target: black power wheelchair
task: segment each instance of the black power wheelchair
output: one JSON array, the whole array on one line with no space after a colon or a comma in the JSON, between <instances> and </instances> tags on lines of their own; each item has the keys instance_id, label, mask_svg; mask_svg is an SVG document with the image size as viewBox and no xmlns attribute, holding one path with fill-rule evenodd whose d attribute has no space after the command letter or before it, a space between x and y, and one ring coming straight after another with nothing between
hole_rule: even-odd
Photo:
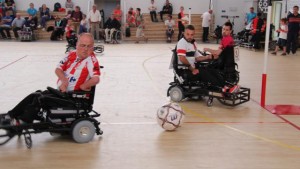
<instances>
[{"instance_id":1,"label":"black power wheelchair","mask_svg":"<svg viewBox=\"0 0 300 169\"><path fill-rule=\"evenodd\" d=\"M78 39L76 34L73 30L69 39L68 37L67 40L68 44L67 44L65 53L72 52L70 51L76 50L76 44ZM94 46L94 52L97 53L103 53L104 51L104 46L102 45L98 45Z\"/></svg>"},{"instance_id":2,"label":"black power wheelchair","mask_svg":"<svg viewBox=\"0 0 300 169\"><path fill-rule=\"evenodd\" d=\"M250 88L241 87L239 91L235 93L223 92L221 88L213 85L208 82L192 79L190 75L190 71L187 66L182 64L178 64L178 58L177 54L176 49L174 49L171 63L174 73L174 81L170 83L170 86L167 92L167 96L169 96L172 101L178 102L186 98L199 98L208 97L207 102L207 106L213 106L213 99L215 98L223 104L229 106L236 106L246 102L250 100ZM219 78L224 79L226 85L231 86L238 84L239 80L239 73L236 69L237 65L234 61L234 47L228 47L223 50L218 59L205 62L196 63L195 67L196 66L200 71L204 69L217 69L218 74ZM226 63L233 63L230 67L226 68ZM206 55L206 53L199 51L202 55ZM178 69L180 65L182 69Z\"/></svg>"},{"instance_id":3,"label":"black power wheelchair","mask_svg":"<svg viewBox=\"0 0 300 169\"><path fill-rule=\"evenodd\" d=\"M50 87L46 87L49 93L46 95L39 91L35 92L34 94L38 95L39 106L40 106L39 112L37 115L38 120L36 120L32 123L29 123L14 125L9 124L5 125L0 125L0 145L4 145L16 136L21 137L23 134L25 141L26 145L29 150L32 146L31 134L46 132L49 132L50 134L71 135L74 141L78 143L86 143L92 140L95 134L102 135L103 131L99 128L100 122L95 118L100 116L100 114L93 110L93 106L95 91L95 87L92 87L92 90L87 92L85 91L76 91L68 93L63 93L56 89ZM0 118L2 118L7 114L1 114ZM48 101L51 100L51 103Z\"/></svg>"}]
</instances>

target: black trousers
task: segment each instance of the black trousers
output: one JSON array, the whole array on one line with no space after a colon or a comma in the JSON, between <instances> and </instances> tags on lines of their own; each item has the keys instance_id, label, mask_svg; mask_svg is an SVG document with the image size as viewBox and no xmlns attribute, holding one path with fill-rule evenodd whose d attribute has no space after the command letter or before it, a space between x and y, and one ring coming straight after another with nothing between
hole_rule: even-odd
<instances>
[{"instance_id":1,"label":"black trousers","mask_svg":"<svg viewBox=\"0 0 300 169\"><path fill-rule=\"evenodd\" d=\"M10 32L11 28L7 27L0 27L0 33L3 39L4 38L11 38L11 36ZM6 35L5 36L4 29L6 31Z\"/></svg>"},{"instance_id":2,"label":"black trousers","mask_svg":"<svg viewBox=\"0 0 300 169\"><path fill-rule=\"evenodd\" d=\"M292 53L296 53L298 46L298 39L299 33L297 32L288 32L287 41L287 45L286 52L289 53L290 53L290 50Z\"/></svg>"},{"instance_id":3,"label":"black trousers","mask_svg":"<svg viewBox=\"0 0 300 169\"><path fill-rule=\"evenodd\" d=\"M202 41L204 42L208 41L209 29L209 27L203 27L203 32Z\"/></svg>"},{"instance_id":4,"label":"black trousers","mask_svg":"<svg viewBox=\"0 0 300 169\"><path fill-rule=\"evenodd\" d=\"M251 42L255 43L254 44L254 48L256 49L260 49L260 43L262 35L263 34L259 31L257 31L252 37Z\"/></svg>"},{"instance_id":5,"label":"black trousers","mask_svg":"<svg viewBox=\"0 0 300 169\"><path fill-rule=\"evenodd\" d=\"M163 15L166 14L172 15L172 12L168 11L160 11L160 17L162 21L163 19Z\"/></svg>"},{"instance_id":6,"label":"black trousers","mask_svg":"<svg viewBox=\"0 0 300 169\"><path fill-rule=\"evenodd\" d=\"M183 37L183 33L185 29L186 28L182 25L183 26L179 26L178 29L179 33L178 31L178 41Z\"/></svg>"},{"instance_id":7,"label":"black trousers","mask_svg":"<svg viewBox=\"0 0 300 169\"><path fill-rule=\"evenodd\" d=\"M23 28L18 27L14 27L16 28L13 28L14 36L17 38L19 38L18 31L22 29Z\"/></svg>"},{"instance_id":8,"label":"black trousers","mask_svg":"<svg viewBox=\"0 0 300 169\"><path fill-rule=\"evenodd\" d=\"M150 11L150 14L152 22L156 22L157 20L157 18L156 11Z\"/></svg>"},{"instance_id":9,"label":"black trousers","mask_svg":"<svg viewBox=\"0 0 300 169\"><path fill-rule=\"evenodd\" d=\"M225 80L223 76L221 75L219 70L210 68L200 68L199 70L199 74L193 75L191 71L187 69L178 70L180 74L185 75L187 76L185 78L190 80L193 81L198 81L207 82L211 84L212 86L216 86L215 87L214 89L218 90L219 89L221 90L225 85Z\"/></svg>"}]
</instances>

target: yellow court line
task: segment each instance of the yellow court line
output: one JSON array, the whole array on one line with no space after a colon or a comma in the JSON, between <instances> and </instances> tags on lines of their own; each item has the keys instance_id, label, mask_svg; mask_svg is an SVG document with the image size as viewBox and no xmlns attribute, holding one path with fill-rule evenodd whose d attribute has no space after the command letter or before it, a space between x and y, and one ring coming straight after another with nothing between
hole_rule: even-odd
<instances>
[{"instance_id":1,"label":"yellow court line","mask_svg":"<svg viewBox=\"0 0 300 169\"><path fill-rule=\"evenodd\" d=\"M180 104L186 114L187 113L192 114L205 120L208 122L214 122L214 124L221 126L239 133L244 135L258 139L278 146L283 148L292 149L290 150L300 151L300 147L295 146L287 144L286 143L271 139L251 133L235 128L225 124L220 123L213 119L200 114L196 112L191 110L185 106L183 106ZM146 62L156 57L160 56L162 55L155 55L144 60L143 65L144 70L152 82L153 83L153 87L159 95L169 101L166 96L162 94L162 93L157 86L156 82L155 82L150 73L147 69L145 65Z\"/></svg>"}]
</instances>

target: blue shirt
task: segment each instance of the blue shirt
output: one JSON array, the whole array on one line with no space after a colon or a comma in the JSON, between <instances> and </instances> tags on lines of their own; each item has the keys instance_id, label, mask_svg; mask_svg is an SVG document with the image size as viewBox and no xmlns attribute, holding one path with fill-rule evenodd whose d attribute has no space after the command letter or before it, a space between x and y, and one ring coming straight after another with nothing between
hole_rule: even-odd
<instances>
[{"instance_id":1,"label":"blue shirt","mask_svg":"<svg viewBox=\"0 0 300 169\"><path fill-rule=\"evenodd\" d=\"M5 22L4 25L11 26L11 24L13 20L14 19L10 16L5 16L1 19L3 20L7 20L5 19L10 20L8 19L12 20L9 22Z\"/></svg>"},{"instance_id":2,"label":"blue shirt","mask_svg":"<svg viewBox=\"0 0 300 169\"><path fill-rule=\"evenodd\" d=\"M247 24L248 24L256 17L256 13L252 12L254 13L248 13L246 14Z\"/></svg>"},{"instance_id":3,"label":"blue shirt","mask_svg":"<svg viewBox=\"0 0 300 169\"><path fill-rule=\"evenodd\" d=\"M28 8L27 13L32 16L35 16L37 14L37 10L34 8Z\"/></svg>"}]
</instances>

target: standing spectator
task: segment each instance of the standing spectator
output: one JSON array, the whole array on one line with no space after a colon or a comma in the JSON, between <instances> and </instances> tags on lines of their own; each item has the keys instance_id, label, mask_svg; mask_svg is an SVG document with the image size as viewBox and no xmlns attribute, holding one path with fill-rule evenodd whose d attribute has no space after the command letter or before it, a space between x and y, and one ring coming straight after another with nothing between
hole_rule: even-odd
<instances>
[{"instance_id":1,"label":"standing spectator","mask_svg":"<svg viewBox=\"0 0 300 169\"><path fill-rule=\"evenodd\" d=\"M166 1L163 7L162 11L160 11L160 16L162 22L163 20L163 14L167 14L172 15L173 9L172 4L168 1L170 0L166 0Z\"/></svg>"},{"instance_id":2,"label":"standing spectator","mask_svg":"<svg viewBox=\"0 0 300 169\"><path fill-rule=\"evenodd\" d=\"M182 19L185 17L184 12L184 8L182 5L180 8L180 12L178 14L178 31L179 29L178 36L178 41L183 37L183 33L185 29L185 26L184 25L186 21Z\"/></svg>"},{"instance_id":3,"label":"standing spectator","mask_svg":"<svg viewBox=\"0 0 300 169\"><path fill-rule=\"evenodd\" d=\"M251 32L253 35L251 41L253 44L254 42L254 50L259 49L260 49L260 44L259 44L261 39L262 33L261 34L262 28L262 27L264 23L263 19L261 19L261 15L263 14L259 13L258 13L256 18L253 19L252 23L253 27L252 25L253 30Z\"/></svg>"},{"instance_id":4,"label":"standing spectator","mask_svg":"<svg viewBox=\"0 0 300 169\"><path fill-rule=\"evenodd\" d=\"M13 18L9 15L9 11L4 12L7 14L3 17L2 18L2 19L0 27L0 33L3 39L11 39L11 36L10 32L11 28L11 24L13 20ZM3 31L6 31L6 35L5 35Z\"/></svg>"},{"instance_id":5,"label":"standing spectator","mask_svg":"<svg viewBox=\"0 0 300 169\"><path fill-rule=\"evenodd\" d=\"M127 17L127 25L130 27L136 27L135 18L135 17L132 12L133 11L129 11Z\"/></svg>"},{"instance_id":6,"label":"standing spectator","mask_svg":"<svg viewBox=\"0 0 300 169\"><path fill-rule=\"evenodd\" d=\"M120 22L118 21L114 15L113 13L110 18L106 21L104 25L105 31L105 35L106 39L105 40L106 42L110 42L112 39L113 35L116 30L120 30L121 26Z\"/></svg>"},{"instance_id":7,"label":"standing spectator","mask_svg":"<svg viewBox=\"0 0 300 169\"><path fill-rule=\"evenodd\" d=\"M11 25L13 28L14 35L16 39L19 39L18 31L22 29L25 23L25 19L23 17L22 19L20 13L18 13L17 12L16 17L13 21Z\"/></svg>"},{"instance_id":8,"label":"standing spectator","mask_svg":"<svg viewBox=\"0 0 300 169\"><path fill-rule=\"evenodd\" d=\"M174 30L175 22L172 18L172 15L169 15L165 21L166 30L167 40L168 43L171 43L172 35L174 34Z\"/></svg>"},{"instance_id":9,"label":"standing spectator","mask_svg":"<svg viewBox=\"0 0 300 169\"><path fill-rule=\"evenodd\" d=\"M38 21L37 15L38 11L34 8L34 4L32 2L31 4L30 2L29 7L27 10L28 15L32 16L32 19L35 23L36 26Z\"/></svg>"},{"instance_id":10,"label":"standing spectator","mask_svg":"<svg viewBox=\"0 0 300 169\"><path fill-rule=\"evenodd\" d=\"M78 32L79 34L80 23L82 19L82 12L80 11L80 7L78 6L76 6L74 12L73 10L71 14L71 18L73 21L74 28L77 34Z\"/></svg>"},{"instance_id":11,"label":"standing spectator","mask_svg":"<svg viewBox=\"0 0 300 169\"><path fill-rule=\"evenodd\" d=\"M66 0L65 4L66 12L67 14L68 12L69 11L73 11L74 6L74 2L73 4L72 0Z\"/></svg>"},{"instance_id":12,"label":"standing spectator","mask_svg":"<svg viewBox=\"0 0 300 169\"><path fill-rule=\"evenodd\" d=\"M4 1L6 0L0 0L0 16L4 16Z\"/></svg>"},{"instance_id":13,"label":"standing spectator","mask_svg":"<svg viewBox=\"0 0 300 169\"><path fill-rule=\"evenodd\" d=\"M278 39L276 48L274 52L271 53L275 55L276 55L278 51L280 45L281 46L283 47L283 53L281 55L285 56L286 54L286 47L287 37L288 27L286 23L287 23L287 19L286 18L282 18L280 22L281 24L279 29L275 31L279 33L279 39Z\"/></svg>"},{"instance_id":14,"label":"standing spectator","mask_svg":"<svg viewBox=\"0 0 300 169\"><path fill-rule=\"evenodd\" d=\"M208 42L209 28L209 27L211 23L211 15L213 11L213 10L210 9L208 12L203 13L202 18L202 22L203 32L202 41L204 42Z\"/></svg>"},{"instance_id":15,"label":"standing spectator","mask_svg":"<svg viewBox=\"0 0 300 169\"><path fill-rule=\"evenodd\" d=\"M157 22L157 13L156 15L157 6L155 4L154 0L151 0L151 3L149 7L147 8L149 9L152 22Z\"/></svg>"},{"instance_id":16,"label":"standing spectator","mask_svg":"<svg viewBox=\"0 0 300 169\"><path fill-rule=\"evenodd\" d=\"M99 41L97 42L100 42L99 31L100 31L99 28L101 20L101 16L99 10L97 10L97 6L95 5L93 5L92 10L88 13L88 17L86 18L88 18L91 30L91 34ZM94 34L96 31L96 36L94 36Z\"/></svg>"},{"instance_id":17,"label":"standing spectator","mask_svg":"<svg viewBox=\"0 0 300 169\"><path fill-rule=\"evenodd\" d=\"M250 12L248 13L246 13L245 21L245 25L249 25L252 21L257 15L254 11L254 8L252 7L250 7Z\"/></svg>"},{"instance_id":18,"label":"standing spectator","mask_svg":"<svg viewBox=\"0 0 300 169\"><path fill-rule=\"evenodd\" d=\"M300 28L300 21L299 6L294 6L293 9L293 13L292 13L287 16L288 22L288 26L287 43L287 49L286 51L288 55L290 52L290 51L294 54L296 54L297 48L298 47L297 44Z\"/></svg>"},{"instance_id":19,"label":"standing spectator","mask_svg":"<svg viewBox=\"0 0 300 169\"><path fill-rule=\"evenodd\" d=\"M144 31L145 26L144 25L144 21L143 17L141 13L141 9L139 8L137 8L136 11L136 24L137 28L136 33L136 38L137 38L135 43L139 43L140 36L141 37L143 37L146 43L148 40L148 39L145 35L143 29Z\"/></svg>"},{"instance_id":20,"label":"standing spectator","mask_svg":"<svg viewBox=\"0 0 300 169\"><path fill-rule=\"evenodd\" d=\"M41 17L40 26L39 24L38 28L42 28L43 31L45 31L46 23L49 19L50 21L50 11L48 7L47 8L46 4L43 4L40 10L40 19Z\"/></svg>"},{"instance_id":21,"label":"standing spectator","mask_svg":"<svg viewBox=\"0 0 300 169\"><path fill-rule=\"evenodd\" d=\"M15 15L16 11L15 3L14 0L5 0L4 7L5 11L12 11L12 14L9 15Z\"/></svg>"},{"instance_id":22,"label":"standing spectator","mask_svg":"<svg viewBox=\"0 0 300 169\"><path fill-rule=\"evenodd\" d=\"M87 26L88 22L85 14L83 14L82 17L82 19L80 23L80 27L79 34L84 33L82 32L87 32Z\"/></svg>"},{"instance_id":23,"label":"standing spectator","mask_svg":"<svg viewBox=\"0 0 300 169\"><path fill-rule=\"evenodd\" d=\"M118 3L116 7L113 11L113 13L116 19L120 22L121 22L122 12L121 8L120 10L120 6Z\"/></svg>"}]
</instances>

